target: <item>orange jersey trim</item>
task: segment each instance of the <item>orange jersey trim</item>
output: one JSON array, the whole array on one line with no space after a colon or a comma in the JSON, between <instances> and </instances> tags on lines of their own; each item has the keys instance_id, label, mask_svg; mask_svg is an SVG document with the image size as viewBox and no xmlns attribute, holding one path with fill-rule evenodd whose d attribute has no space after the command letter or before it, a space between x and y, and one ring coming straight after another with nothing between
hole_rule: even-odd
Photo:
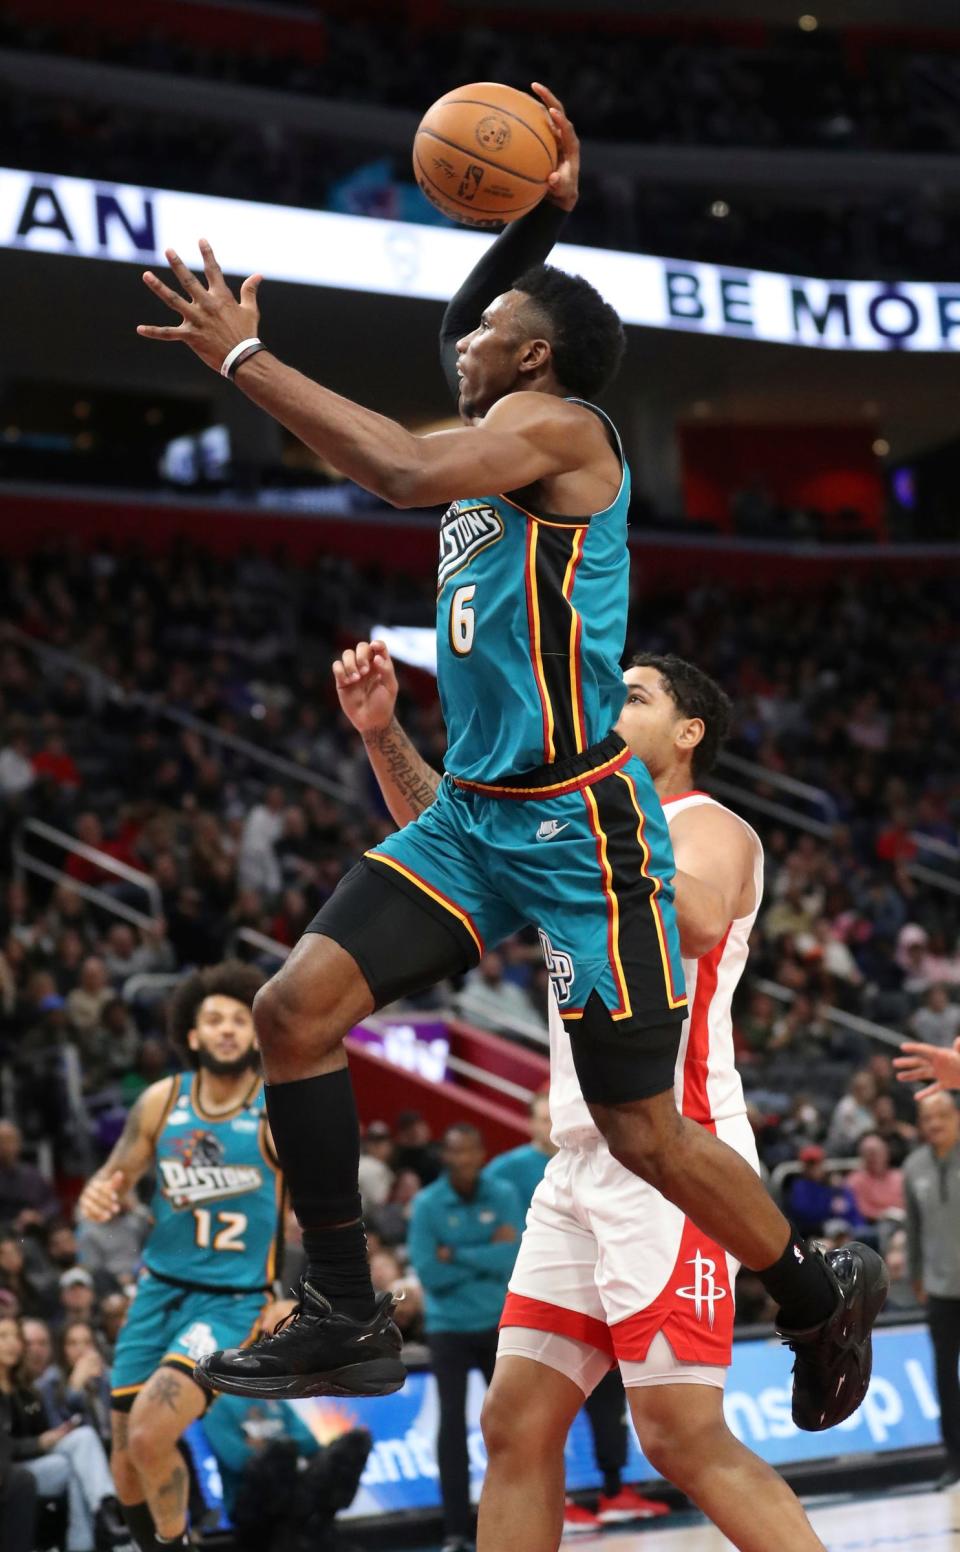
<instances>
[{"instance_id":1,"label":"orange jersey trim","mask_svg":"<svg viewBox=\"0 0 960 1552\"><path fill-rule=\"evenodd\" d=\"M678 993L674 983L672 962L666 940L666 934L658 898L662 888L662 880L649 873L650 850L644 834L645 817L639 802L633 777L621 771L616 773L627 785L631 801L638 818L637 839L642 853L641 874L653 885L650 901L664 972L664 980L669 1008L676 1010L687 1006L686 992Z\"/></svg>"},{"instance_id":2,"label":"orange jersey trim","mask_svg":"<svg viewBox=\"0 0 960 1552\"><path fill-rule=\"evenodd\" d=\"M452 778L456 786L465 790L510 799L555 798L589 787L619 769L632 758L628 748L602 764L582 774L557 783L532 787L504 786L474 782L456 777Z\"/></svg>"},{"instance_id":3,"label":"orange jersey trim","mask_svg":"<svg viewBox=\"0 0 960 1552\"><path fill-rule=\"evenodd\" d=\"M531 663L541 704L543 724L544 763L549 764L555 759L554 728L554 716L543 668L540 631L539 593L536 574L537 529L532 518L527 525L525 564L525 587L526 591Z\"/></svg>"},{"instance_id":4,"label":"orange jersey trim","mask_svg":"<svg viewBox=\"0 0 960 1552\"><path fill-rule=\"evenodd\" d=\"M481 957L485 951L483 940L469 915L465 912L450 899L411 870L391 857L375 850L367 851L366 856L395 870L440 905L457 919L470 935Z\"/></svg>"},{"instance_id":5,"label":"orange jersey trim","mask_svg":"<svg viewBox=\"0 0 960 1552\"><path fill-rule=\"evenodd\" d=\"M569 643L569 663L571 698L577 752L582 753L587 744L583 705L581 661L582 620L572 601L576 572L583 554L584 530L580 529L575 532L571 555L563 582L562 593L569 605L571 613L571 623Z\"/></svg>"},{"instance_id":6,"label":"orange jersey trim","mask_svg":"<svg viewBox=\"0 0 960 1552\"><path fill-rule=\"evenodd\" d=\"M585 788L583 793L588 812L589 823L596 841L597 855L603 879L603 889L607 904L608 929L607 934L608 958L617 988L619 1001L617 1010L611 1010L611 1017L616 1021L632 1017L632 1010L627 982L622 963L619 945L620 916L619 903L613 884L613 875L607 852L607 838L601 824L595 796L589 788Z\"/></svg>"}]
</instances>

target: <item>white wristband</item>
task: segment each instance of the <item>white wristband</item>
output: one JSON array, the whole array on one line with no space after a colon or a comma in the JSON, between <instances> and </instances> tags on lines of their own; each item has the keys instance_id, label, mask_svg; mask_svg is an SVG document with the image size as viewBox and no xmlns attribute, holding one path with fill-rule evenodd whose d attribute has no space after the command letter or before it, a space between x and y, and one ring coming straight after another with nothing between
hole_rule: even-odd
<instances>
[{"instance_id":1,"label":"white wristband","mask_svg":"<svg viewBox=\"0 0 960 1552\"><path fill-rule=\"evenodd\" d=\"M234 368L242 355L248 352L253 353L255 349L265 348L262 341L256 337L251 337L240 342L231 349L224 359L220 368L220 375L225 378L230 378Z\"/></svg>"}]
</instances>

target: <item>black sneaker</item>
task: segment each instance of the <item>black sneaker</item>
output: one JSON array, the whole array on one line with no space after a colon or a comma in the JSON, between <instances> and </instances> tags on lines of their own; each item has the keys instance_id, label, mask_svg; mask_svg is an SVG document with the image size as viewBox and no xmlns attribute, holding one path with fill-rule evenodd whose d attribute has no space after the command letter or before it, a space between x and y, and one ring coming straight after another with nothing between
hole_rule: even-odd
<instances>
[{"instance_id":1,"label":"black sneaker","mask_svg":"<svg viewBox=\"0 0 960 1552\"><path fill-rule=\"evenodd\" d=\"M324 1296L302 1279L300 1286L300 1302L271 1335L264 1335L247 1347L217 1351L199 1361L192 1374L197 1383L207 1390L260 1398L295 1398L326 1395L343 1396L377 1396L393 1393L403 1386L407 1372L399 1357L403 1339L391 1318L393 1299L389 1292L377 1296L374 1315L365 1322L338 1313Z\"/></svg>"},{"instance_id":2,"label":"black sneaker","mask_svg":"<svg viewBox=\"0 0 960 1552\"><path fill-rule=\"evenodd\" d=\"M823 1256L824 1263L837 1289L837 1305L832 1315L818 1326L804 1331L792 1331L778 1327L778 1334L795 1353L792 1413L795 1426L806 1431L820 1431L833 1427L851 1415L862 1403L870 1382L872 1366L871 1329L886 1300L890 1278L883 1260L873 1249L859 1242L852 1242Z\"/></svg>"}]
</instances>

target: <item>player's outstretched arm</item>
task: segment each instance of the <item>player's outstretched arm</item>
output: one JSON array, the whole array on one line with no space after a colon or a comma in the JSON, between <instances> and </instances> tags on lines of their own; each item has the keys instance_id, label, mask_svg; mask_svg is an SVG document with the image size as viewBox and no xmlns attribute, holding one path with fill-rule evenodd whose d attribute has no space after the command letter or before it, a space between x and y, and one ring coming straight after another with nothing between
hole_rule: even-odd
<instances>
[{"instance_id":1,"label":"player's outstretched arm","mask_svg":"<svg viewBox=\"0 0 960 1552\"><path fill-rule=\"evenodd\" d=\"M732 920L753 908L754 847L748 830L735 816L713 806L703 805L677 815L670 827L676 865L675 884L675 904L683 956L696 959L711 951L722 939Z\"/></svg>"},{"instance_id":2,"label":"player's outstretched arm","mask_svg":"<svg viewBox=\"0 0 960 1552\"><path fill-rule=\"evenodd\" d=\"M456 344L461 337L475 329L485 308L499 295L511 288L515 279L529 269L547 260L568 216L577 203L579 188L580 148L577 134L559 99L545 86L535 81L531 88L546 106L558 148L559 160L557 170L551 175L549 193L531 212L506 226L495 241L489 245L445 309L440 330L440 356L447 382L454 399L458 397L457 357Z\"/></svg>"},{"instance_id":3,"label":"player's outstretched arm","mask_svg":"<svg viewBox=\"0 0 960 1552\"><path fill-rule=\"evenodd\" d=\"M246 395L345 476L397 507L406 508L445 502L483 490L517 489L582 465L587 412L548 394L515 392L496 402L480 426L422 436L327 389L283 363L263 348L240 364L235 381ZM138 325L138 334L150 340L186 344L208 366L217 372L239 344L257 337L259 276L250 276L242 285L238 301L228 287L210 245L200 241L206 285L202 284L172 249L165 254L183 291L174 291L149 270L143 276L148 288L181 318L178 326Z\"/></svg>"},{"instance_id":4,"label":"player's outstretched arm","mask_svg":"<svg viewBox=\"0 0 960 1552\"><path fill-rule=\"evenodd\" d=\"M78 1202L78 1216L96 1222L107 1222L121 1210L124 1196L149 1169L154 1159L156 1140L177 1079L160 1080L145 1090L129 1112L124 1129L105 1164L89 1180Z\"/></svg>"},{"instance_id":5,"label":"player's outstretched arm","mask_svg":"<svg viewBox=\"0 0 960 1552\"><path fill-rule=\"evenodd\" d=\"M332 665L340 706L362 738L367 755L390 813L399 828L409 823L434 802L442 777L420 756L395 716L398 686L391 658L385 642L361 642Z\"/></svg>"},{"instance_id":6,"label":"player's outstretched arm","mask_svg":"<svg viewBox=\"0 0 960 1552\"><path fill-rule=\"evenodd\" d=\"M899 1081L904 1083L927 1081L927 1086L915 1094L914 1099L920 1100L946 1089L960 1089L960 1038L954 1042L952 1047L943 1048L925 1043L908 1041L900 1045L902 1054L893 1060Z\"/></svg>"}]
</instances>

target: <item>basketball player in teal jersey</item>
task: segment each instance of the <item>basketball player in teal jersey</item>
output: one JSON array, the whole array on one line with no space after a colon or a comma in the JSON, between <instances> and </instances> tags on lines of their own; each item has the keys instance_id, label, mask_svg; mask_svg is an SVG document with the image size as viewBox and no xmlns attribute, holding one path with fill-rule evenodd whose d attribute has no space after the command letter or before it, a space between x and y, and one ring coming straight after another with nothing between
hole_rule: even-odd
<instances>
[{"instance_id":1,"label":"basketball player in teal jersey","mask_svg":"<svg viewBox=\"0 0 960 1552\"><path fill-rule=\"evenodd\" d=\"M612 730L620 712L628 588L627 514L630 484L617 433L593 400L617 369L625 340L618 318L586 282L543 265L577 196L578 145L561 105L546 88L534 86L550 113L561 155L545 202L501 233L446 310L443 334L444 361L457 384L462 429L421 436L322 387L279 361L258 338L257 276L249 277L235 300L206 241L201 243L206 286L169 250L182 295L148 271L144 281L181 319L177 326L140 325L144 338L185 344L346 476L400 508L447 503L441 527L437 623L439 685L449 742L442 792L418 820L383 842L350 873L257 1000L256 1021L268 1083L266 1104L308 1257L296 1318L248 1350L216 1353L197 1366L203 1383L240 1394L387 1393L403 1384L398 1337L387 1302L375 1303L367 1267L357 1185L358 1129L342 1037L374 1008L474 966L485 948L532 920L538 927L584 1096L616 1160L648 1181L761 1280L781 1308L781 1330L795 1348L794 1416L804 1428L830 1427L860 1404L869 1378L871 1325L883 1300L883 1265L869 1249L856 1249L843 1280L796 1236L744 1160L676 1111L673 1077L685 1002L672 893L673 860L664 818L647 770Z\"/></svg>"},{"instance_id":2,"label":"basketball player in teal jersey","mask_svg":"<svg viewBox=\"0 0 960 1552\"><path fill-rule=\"evenodd\" d=\"M211 1397L192 1378L196 1360L219 1347L241 1345L261 1323L271 1302L281 1224L282 1183L267 1123L252 1014L253 998L263 979L252 967L230 962L188 976L177 989L171 1005L171 1035L192 1069L151 1085L132 1108L124 1132L104 1166L89 1181L80 1200L79 1214L99 1223L111 1220L138 1179L149 1171L157 1176L151 1207L154 1220L135 1297L117 1344L111 1379L114 1480L131 1534L141 1552L186 1542L188 1476L176 1444L185 1428L205 1411Z\"/></svg>"}]
</instances>

